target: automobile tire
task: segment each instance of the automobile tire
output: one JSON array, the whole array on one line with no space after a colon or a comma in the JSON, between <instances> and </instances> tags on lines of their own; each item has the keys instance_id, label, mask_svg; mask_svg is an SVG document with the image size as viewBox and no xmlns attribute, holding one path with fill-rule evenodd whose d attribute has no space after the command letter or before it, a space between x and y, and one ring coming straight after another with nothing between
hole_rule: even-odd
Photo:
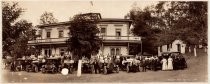
<instances>
[{"instance_id":1,"label":"automobile tire","mask_svg":"<svg viewBox=\"0 0 210 84\"><path fill-rule=\"evenodd\" d=\"M16 67L16 71L20 71L18 67Z\"/></svg>"},{"instance_id":2,"label":"automobile tire","mask_svg":"<svg viewBox=\"0 0 210 84\"><path fill-rule=\"evenodd\" d=\"M71 73L73 73L73 68L69 68L69 73L73 74Z\"/></svg>"},{"instance_id":3,"label":"automobile tire","mask_svg":"<svg viewBox=\"0 0 210 84\"><path fill-rule=\"evenodd\" d=\"M42 73L45 73L46 72L44 67L43 69L42 67Z\"/></svg>"},{"instance_id":4,"label":"automobile tire","mask_svg":"<svg viewBox=\"0 0 210 84\"><path fill-rule=\"evenodd\" d=\"M38 72L39 71L37 66L35 66L34 70L35 68L35 72Z\"/></svg>"},{"instance_id":5,"label":"automobile tire","mask_svg":"<svg viewBox=\"0 0 210 84\"><path fill-rule=\"evenodd\" d=\"M138 66L138 71L141 72L141 68L142 67Z\"/></svg>"},{"instance_id":6,"label":"automobile tire","mask_svg":"<svg viewBox=\"0 0 210 84\"><path fill-rule=\"evenodd\" d=\"M53 67L52 72L53 73L55 73L55 69Z\"/></svg>"},{"instance_id":7,"label":"automobile tire","mask_svg":"<svg viewBox=\"0 0 210 84\"><path fill-rule=\"evenodd\" d=\"M29 72L29 69L27 67L26 71Z\"/></svg>"}]
</instances>

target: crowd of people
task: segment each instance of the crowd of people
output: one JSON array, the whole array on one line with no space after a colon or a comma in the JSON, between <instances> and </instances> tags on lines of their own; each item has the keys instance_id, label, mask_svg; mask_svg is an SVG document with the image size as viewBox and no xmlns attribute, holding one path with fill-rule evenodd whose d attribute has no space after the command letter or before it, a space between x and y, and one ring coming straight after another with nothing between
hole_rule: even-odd
<instances>
[{"instance_id":1,"label":"crowd of people","mask_svg":"<svg viewBox=\"0 0 210 84\"><path fill-rule=\"evenodd\" d=\"M151 70L155 71L160 70L166 71L167 70L174 70L183 69L187 67L187 64L185 58L180 54L164 54L161 56L131 56L113 55L108 55L106 56L102 55L93 57L89 59L85 57L82 58L82 62L84 63L88 63L93 64L96 68L100 68L101 67L103 63L113 63L118 66L119 66L120 70L125 70L126 68L126 63L128 62L133 64L137 64L141 67L141 71L144 72L148 71L146 70ZM75 69L77 67L78 62L72 59L72 56L66 54L63 56L53 56L56 57L60 57L61 59L61 65L64 66L64 64L68 64L69 63L74 64ZM38 59L42 61L43 62L47 61L46 60L45 56L43 56L39 55L37 58L34 56L30 57L33 59ZM13 65L16 65L15 62L10 63ZM14 69L14 66L11 67Z\"/></svg>"}]
</instances>

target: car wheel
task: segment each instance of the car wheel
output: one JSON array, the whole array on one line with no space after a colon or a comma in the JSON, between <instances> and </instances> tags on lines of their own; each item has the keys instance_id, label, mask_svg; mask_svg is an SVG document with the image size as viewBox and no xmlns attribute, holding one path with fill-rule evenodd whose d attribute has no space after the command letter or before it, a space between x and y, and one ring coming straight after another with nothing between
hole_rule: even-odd
<instances>
[{"instance_id":1,"label":"car wheel","mask_svg":"<svg viewBox=\"0 0 210 84\"><path fill-rule=\"evenodd\" d=\"M44 67L43 69L42 67L42 73L45 73L46 72Z\"/></svg>"},{"instance_id":2,"label":"car wheel","mask_svg":"<svg viewBox=\"0 0 210 84\"><path fill-rule=\"evenodd\" d=\"M37 66L35 66L35 72L38 72L39 71Z\"/></svg>"},{"instance_id":3,"label":"car wheel","mask_svg":"<svg viewBox=\"0 0 210 84\"><path fill-rule=\"evenodd\" d=\"M29 69L27 67L26 71L29 72Z\"/></svg>"},{"instance_id":4,"label":"car wheel","mask_svg":"<svg viewBox=\"0 0 210 84\"><path fill-rule=\"evenodd\" d=\"M16 66L16 71L20 71L18 66L17 68Z\"/></svg>"},{"instance_id":5,"label":"car wheel","mask_svg":"<svg viewBox=\"0 0 210 84\"><path fill-rule=\"evenodd\" d=\"M140 72L141 71L141 67L139 65L138 67L138 71Z\"/></svg>"},{"instance_id":6,"label":"car wheel","mask_svg":"<svg viewBox=\"0 0 210 84\"><path fill-rule=\"evenodd\" d=\"M69 68L69 73L73 74L71 73L73 73L73 68Z\"/></svg>"}]
</instances>

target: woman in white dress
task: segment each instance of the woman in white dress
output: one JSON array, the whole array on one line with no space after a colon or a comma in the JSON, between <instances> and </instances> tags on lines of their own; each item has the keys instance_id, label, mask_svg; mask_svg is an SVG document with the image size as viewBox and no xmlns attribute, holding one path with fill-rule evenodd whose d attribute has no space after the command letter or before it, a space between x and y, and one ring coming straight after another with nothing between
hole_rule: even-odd
<instances>
[{"instance_id":1,"label":"woman in white dress","mask_svg":"<svg viewBox=\"0 0 210 84\"><path fill-rule=\"evenodd\" d=\"M168 62L168 70L173 70L173 60L169 55Z\"/></svg>"},{"instance_id":2,"label":"woman in white dress","mask_svg":"<svg viewBox=\"0 0 210 84\"><path fill-rule=\"evenodd\" d=\"M161 61L162 65L162 70L167 70L167 61L164 57Z\"/></svg>"}]
</instances>

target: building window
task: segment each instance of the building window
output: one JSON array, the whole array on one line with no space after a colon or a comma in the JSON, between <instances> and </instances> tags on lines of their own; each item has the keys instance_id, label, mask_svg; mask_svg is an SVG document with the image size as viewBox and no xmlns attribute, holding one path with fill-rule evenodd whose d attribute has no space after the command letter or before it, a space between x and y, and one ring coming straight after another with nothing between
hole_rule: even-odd
<instances>
[{"instance_id":1,"label":"building window","mask_svg":"<svg viewBox=\"0 0 210 84\"><path fill-rule=\"evenodd\" d=\"M111 52L110 52L112 56L116 55L120 55L121 53L120 52L120 48L111 48Z\"/></svg>"},{"instance_id":2,"label":"building window","mask_svg":"<svg viewBox=\"0 0 210 84\"><path fill-rule=\"evenodd\" d=\"M101 35L105 36L106 34L106 28L101 28Z\"/></svg>"},{"instance_id":3,"label":"building window","mask_svg":"<svg viewBox=\"0 0 210 84\"><path fill-rule=\"evenodd\" d=\"M121 33L121 29L116 29L116 38L119 39L120 39Z\"/></svg>"},{"instance_id":4,"label":"building window","mask_svg":"<svg viewBox=\"0 0 210 84\"><path fill-rule=\"evenodd\" d=\"M47 38L50 38L51 36L51 32L48 31L47 34Z\"/></svg>"},{"instance_id":5,"label":"building window","mask_svg":"<svg viewBox=\"0 0 210 84\"><path fill-rule=\"evenodd\" d=\"M42 30L39 30L38 32L38 36L39 34L41 38L42 34Z\"/></svg>"},{"instance_id":6,"label":"building window","mask_svg":"<svg viewBox=\"0 0 210 84\"><path fill-rule=\"evenodd\" d=\"M60 30L59 33L59 38L62 38L64 33L63 30Z\"/></svg>"},{"instance_id":7,"label":"building window","mask_svg":"<svg viewBox=\"0 0 210 84\"><path fill-rule=\"evenodd\" d=\"M113 48L111 48L111 55L115 55L115 49Z\"/></svg>"},{"instance_id":8,"label":"building window","mask_svg":"<svg viewBox=\"0 0 210 84\"><path fill-rule=\"evenodd\" d=\"M118 48L116 48L116 55L120 55L120 49Z\"/></svg>"}]
</instances>

